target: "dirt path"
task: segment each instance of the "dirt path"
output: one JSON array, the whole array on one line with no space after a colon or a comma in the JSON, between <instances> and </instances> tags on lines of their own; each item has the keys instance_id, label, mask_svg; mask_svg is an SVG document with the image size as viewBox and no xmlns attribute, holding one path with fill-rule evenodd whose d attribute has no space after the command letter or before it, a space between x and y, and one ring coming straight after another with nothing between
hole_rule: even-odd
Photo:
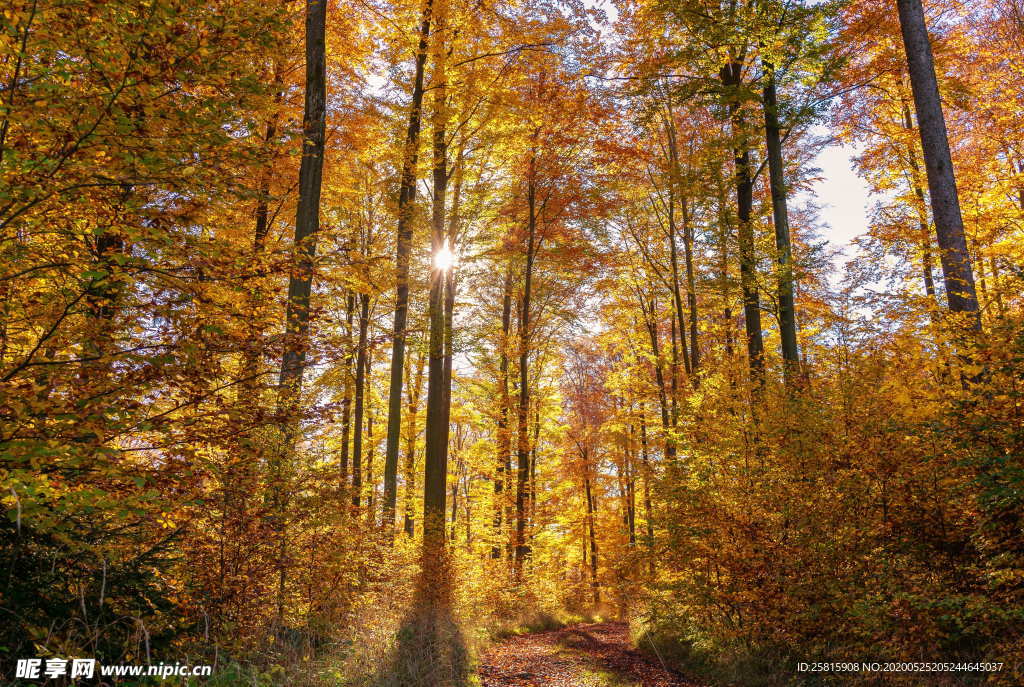
<instances>
[{"instance_id":1,"label":"dirt path","mask_svg":"<svg viewBox=\"0 0 1024 687\"><path fill-rule=\"evenodd\" d=\"M699 687L698 685L663 667L657 658L641 653L630 646L626 623L577 624L558 630L514 637L497 644L484 656L479 673L483 687Z\"/></svg>"}]
</instances>

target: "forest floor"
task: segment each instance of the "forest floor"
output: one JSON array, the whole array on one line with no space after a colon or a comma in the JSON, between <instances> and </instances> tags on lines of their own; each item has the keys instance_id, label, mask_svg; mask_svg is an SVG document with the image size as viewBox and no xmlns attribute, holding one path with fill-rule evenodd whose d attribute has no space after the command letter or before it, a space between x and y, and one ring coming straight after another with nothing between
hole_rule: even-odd
<instances>
[{"instance_id":1,"label":"forest floor","mask_svg":"<svg viewBox=\"0 0 1024 687\"><path fill-rule=\"evenodd\" d=\"M698 687L698 683L690 681L663 666L656 656L650 656L631 647L626 623L607 622L596 624L579 624L556 630L511 637L495 645L484 655L479 671L482 687Z\"/></svg>"}]
</instances>

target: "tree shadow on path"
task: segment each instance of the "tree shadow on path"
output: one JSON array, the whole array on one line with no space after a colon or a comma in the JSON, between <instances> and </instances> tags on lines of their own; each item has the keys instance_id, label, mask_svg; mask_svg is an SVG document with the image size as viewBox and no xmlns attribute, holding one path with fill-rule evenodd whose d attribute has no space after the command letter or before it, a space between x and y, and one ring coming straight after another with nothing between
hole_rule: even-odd
<instances>
[{"instance_id":1,"label":"tree shadow on path","mask_svg":"<svg viewBox=\"0 0 1024 687\"><path fill-rule=\"evenodd\" d=\"M412 606L399 628L395 647L390 657L378 670L373 683L374 687L461 687L469 682L470 673L470 656L464 637L452 610L451 576L448 566L435 562L423 567Z\"/></svg>"}]
</instances>

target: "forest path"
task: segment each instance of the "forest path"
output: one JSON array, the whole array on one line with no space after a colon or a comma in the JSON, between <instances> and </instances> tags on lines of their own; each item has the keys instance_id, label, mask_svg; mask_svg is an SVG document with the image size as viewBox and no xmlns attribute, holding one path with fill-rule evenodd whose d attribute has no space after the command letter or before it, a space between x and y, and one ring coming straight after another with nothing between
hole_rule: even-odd
<instances>
[{"instance_id":1,"label":"forest path","mask_svg":"<svg viewBox=\"0 0 1024 687\"><path fill-rule=\"evenodd\" d=\"M484 656L479 671L482 687L698 687L698 685L663 667L656 657L650 657L630 646L626 623L608 622L596 624L578 624L557 630L512 637L493 646Z\"/></svg>"}]
</instances>

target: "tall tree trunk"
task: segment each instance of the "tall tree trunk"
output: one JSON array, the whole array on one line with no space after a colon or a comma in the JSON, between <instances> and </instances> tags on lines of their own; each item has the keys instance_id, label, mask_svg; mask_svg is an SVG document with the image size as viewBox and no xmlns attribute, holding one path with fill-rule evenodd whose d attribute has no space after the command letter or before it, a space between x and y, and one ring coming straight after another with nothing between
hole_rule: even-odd
<instances>
[{"instance_id":1,"label":"tall tree trunk","mask_svg":"<svg viewBox=\"0 0 1024 687\"><path fill-rule=\"evenodd\" d=\"M589 451L583 450L583 473L587 512L587 520L592 598L594 605L600 604L600 588L598 580L598 548L595 527L595 514L596 508L590 476Z\"/></svg>"},{"instance_id":2,"label":"tall tree trunk","mask_svg":"<svg viewBox=\"0 0 1024 687\"><path fill-rule=\"evenodd\" d=\"M690 340L691 349L690 358L694 384L699 383L700 352L698 342L698 308L697 304L693 252L694 237L687 199L684 195L681 199L681 206L683 226L684 252L687 287L687 296L689 312Z\"/></svg>"},{"instance_id":3,"label":"tall tree trunk","mask_svg":"<svg viewBox=\"0 0 1024 687\"><path fill-rule=\"evenodd\" d=\"M636 545L635 508L635 477L633 467L634 434L635 430L634 426L630 423L628 430L626 448L624 452L623 471L623 483L624 489L623 493L625 510L624 518L628 534L628 541L631 546Z\"/></svg>"},{"instance_id":4,"label":"tall tree trunk","mask_svg":"<svg viewBox=\"0 0 1024 687\"><path fill-rule=\"evenodd\" d=\"M651 503L650 487L652 467L649 460L645 410L641 403L640 413L641 459L644 473L643 490L643 501L650 571L653 576L655 570L654 549L654 527Z\"/></svg>"},{"instance_id":5,"label":"tall tree trunk","mask_svg":"<svg viewBox=\"0 0 1024 687\"><path fill-rule=\"evenodd\" d=\"M363 427L368 336L369 318L369 294L359 294L359 303L360 307L358 324L359 328L356 366L354 412L353 426L354 430L352 448L352 505L358 509L361 504L362 480L362 461Z\"/></svg>"},{"instance_id":6,"label":"tall tree trunk","mask_svg":"<svg viewBox=\"0 0 1024 687\"><path fill-rule=\"evenodd\" d=\"M449 541L452 546L456 545L457 535L457 519L459 503L458 499L460 482L463 470L463 465L461 453L456 449L452 451L455 464L455 472L451 487L451 503L449 529Z\"/></svg>"},{"instance_id":7,"label":"tall tree trunk","mask_svg":"<svg viewBox=\"0 0 1024 687\"><path fill-rule=\"evenodd\" d=\"M364 392L364 402L366 409L366 444L364 466L365 479L363 481L366 486L366 520L368 524L373 525L375 521L375 505L376 489L374 471L375 445L373 433L374 421L374 412L372 394ZM372 389L372 378L373 351L371 347L366 353L365 374L364 384L367 392Z\"/></svg>"},{"instance_id":8,"label":"tall tree trunk","mask_svg":"<svg viewBox=\"0 0 1024 687\"><path fill-rule=\"evenodd\" d=\"M355 294L350 292L346 297L346 333L345 338L348 349L345 358L345 380L344 395L342 403L342 425L339 473L341 503L343 507L343 511L348 509L346 505L349 476L349 443L351 431L352 396L352 364L355 356L353 330L353 321L355 306Z\"/></svg>"},{"instance_id":9,"label":"tall tree trunk","mask_svg":"<svg viewBox=\"0 0 1024 687\"><path fill-rule=\"evenodd\" d=\"M788 216L787 195L774 66L765 62L764 68L768 78L763 93L767 152L778 268L777 286L778 314L785 383L791 387L799 376L799 361L794 294L795 279Z\"/></svg>"},{"instance_id":10,"label":"tall tree trunk","mask_svg":"<svg viewBox=\"0 0 1024 687\"><path fill-rule=\"evenodd\" d=\"M751 172L749 148L746 142L746 126L738 94L732 92L729 96L729 108L735 147L734 152L735 178L737 205L737 230L740 270L750 378L755 388L761 387L764 381L763 340L756 269L756 257L753 225L751 219L753 204L753 181ZM738 91L741 84L742 63L732 62L722 68L722 84L733 91Z\"/></svg>"},{"instance_id":11,"label":"tall tree trunk","mask_svg":"<svg viewBox=\"0 0 1024 687\"><path fill-rule=\"evenodd\" d=\"M539 448L540 420L539 399L535 399L532 404L534 408L533 419L533 436L530 449L530 457L529 480L527 492L528 513L527 520L529 524L528 537L531 547L536 519L537 469L537 464Z\"/></svg>"},{"instance_id":12,"label":"tall tree trunk","mask_svg":"<svg viewBox=\"0 0 1024 687\"><path fill-rule=\"evenodd\" d=\"M677 337L679 326L678 318L679 310L673 310L670 319L670 343L672 358L670 370L670 382L671 426L673 430L678 427L679 415L679 382L678 378L679 358L679 347Z\"/></svg>"},{"instance_id":13,"label":"tall tree trunk","mask_svg":"<svg viewBox=\"0 0 1024 687\"><path fill-rule=\"evenodd\" d=\"M652 299L649 306L645 305L642 296L640 300L649 337L654 364L655 379L658 393L662 427L664 435L665 457L671 463L676 457L676 448L672 432L672 426L663 370L663 365L659 342L656 307L656 302Z\"/></svg>"},{"instance_id":14,"label":"tall tree trunk","mask_svg":"<svg viewBox=\"0 0 1024 687\"><path fill-rule=\"evenodd\" d=\"M404 464L404 477L405 485L404 508L405 515L404 522L404 531L411 538L414 534L414 519L413 496L415 485L415 448L418 431L417 427L418 407L422 388L426 356L421 353L417 358L415 378L408 392L408 401L406 448Z\"/></svg>"},{"instance_id":15,"label":"tall tree trunk","mask_svg":"<svg viewBox=\"0 0 1024 687\"><path fill-rule=\"evenodd\" d=\"M716 177L717 201L719 230L719 270L720 294L723 304L722 321L724 330L724 351L726 359L731 359L734 353L733 313L731 307L731 290L729 268L729 242L730 228L732 224L720 169ZM736 384L730 373L730 384Z\"/></svg>"},{"instance_id":16,"label":"tall tree trunk","mask_svg":"<svg viewBox=\"0 0 1024 687\"><path fill-rule=\"evenodd\" d=\"M972 264L967 245L946 129L934 67L933 57L921 0L896 0L917 116L929 188L929 193L950 312L965 314L967 330L980 331L981 321L974 281Z\"/></svg>"},{"instance_id":17,"label":"tall tree trunk","mask_svg":"<svg viewBox=\"0 0 1024 687\"><path fill-rule=\"evenodd\" d=\"M676 132L674 114L669 100L666 121L670 159L679 197L681 217L683 228L684 251L690 331L690 352L686 370L693 375L693 384L700 384L697 375L700 364L700 356L698 340L697 309L694 266L693 261L693 229L690 216L686 185L684 183L682 166L679 159L678 137Z\"/></svg>"},{"instance_id":18,"label":"tall tree trunk","mask_svg":"<svg viewBox=\"0 0 1024 687\"><path fill-rule=\"evenodd\" d=\"M445 554L445 513L448 435L449 429L446 417L445 400L450 391L446 389L444 364L445 346L444 288L446 279L445 269L437 263L436 257L445 248L445 205L448 179L444 143L445 122L447 117L444 88L436 96L434 118L433 200L431 230L431 246L434 259L431 270L429 305L429 347L424 492L424 522L423 561L425 566L442 564ZM437 75L435 87L445 84L444 65L445 51L435 42L435 54ZM439 11L438 35L444 32L444 13Z\"/></svg>"},{"instance_id":19,"label":"tall tree trunk","mask_svg":"<svg viewBox=\"0 0 1024 687\"><path fill-rule=\"evenodd\" d=\"M282 462L290 459L298 426L289 417L300 394L308 344L310 317L310 299L318 232L324 149L326 102L326 63L325 50L326 0L307 0L305 22L305 50L306 76L303 127L303 147L299 175L299 192L294 241L294 264L290 278L287 298L285 344L279 380L278 408L285 425L284 445L272 468L272 525L279 542L277 566L278 576L276 629L282 628L285 602L287 539L285 509L288 489L282 482L285 470Z\"/></svg>"},{"instance_id":20,"label":"tall tree trunk","mask_svg":"<svg viewBox=\"0 0 1024 687\"><path fill-rule=\"evenodd\" d=\"M444 303L444 421L446 426L450 425L452 382L454 347L454 310L457 285L455 266L453 263L445 273ZM463 172L463 150L461 146L457 152L454 173L455 182L452 197L452 204L446 242L447 248L454 253L459 231L460 209ZM445 137L447 113L445 109L439 109L442 118L435 128L434 137L435 157L443 161L447 161L447 145ZM436 91L440 108L447 108L444 99L445 89L441 83ZM445 63L445 55L440 55L437 61L442 69ZM438 38L438 50L444 50L443 40ZM439 17L439 29L443 24L444 17ZM444 222L442 205L442 215L440 222ZM447 176L444 183L447 190Z\"/></svg>"},{"instance_id":21,"label":"tall tree trunk","mask_svg":"<svg viewBox=\"0 0 1024 687\"><path fill-rule=\"evenodd\" d=\"M423 544L424 564L444 555L445 515L448 428L444 420L444 322L443 303L444 271L435 265L432 269L429 303L429 318L430 322L424 484L424 539ZM443 236L434 228L432 246L435 255L443 246Z\"/></svg>"},{"instance_id":22,"label":"tall tree trunk","mask_svg":"<svg viewBox=\"0 0 1024 687\"><path fill-rule=\"evenodd\" d=\"M497 427L497 446L496 475L494 481L494 496L495 500L493 522L495 543L492 547L491 556L495 559L500 558L502 548L502 517L505 504L504 489L510 464L511 444L509 378L509 351L512 307L513 266L510 259L507 265L503 287L502 304L502 325L499 358L499 378L500 404Z\"/></svg>"},{"instance_id":23,"label":"tall tree trunk","mask_svg":"<svg viewBox=\"0 0 1024 687\"><path fill-rule=\"evenodd\" d=\"M410 246L413 232L412 216L415 198L425 70L428 52L433 5L433 0L425 0L422 11L416 57L412 97L404 151L398 202L398 222L396 246L396 307L394 317L384 474L384 524L389 531L393 529L397 496L397 473L401 423L402 391L408 315Z\"/></svg>"},{"instance_id":24,"label":"tall tree trunk","mask_svg":"<svg viewBox=\"0 0 1024 687\"><path fill-rule=\"evenodd\" d=\"M680 282L678 252L676 237L678 232L675 219L675 198L679 197L682 206L686 206L685 193L681 181L681 167L678 157L677 143L671 108L669 108L664 123L668 145L670 168L669 178L668 227L668 240L670 252L670 263L672 275L672 296L677 320L680 324L679 331L679 338L683 356L684 368L688 377L692 377L693 369L686 341L685 324Z\"/></svg>"},{"instance_id":25,"label":"tall tree trunk","mask_svg":"<svg viewBox=\"0 0 1024 687\"><path fill-rule=\"evenodd\" d=\"M524 286L520 312L519 333L519 395L517 419L518 444L517 449L517 474L515 503L516 513L514 578L517 585L522 582L523 565L530 552L526 539L526 497L529 463L528 411L530 398L528 368L530 345L530 313L536 242L536 205L535 152L530 161L527 183L527 198L528 210L526 255L524 275Z\"/></svg>"},{"instance_id":26,"label":"tall tree trunk","mask_svg":"<svg viewBox=\"0 0 1024 687\"><path fill-rule=\"evenodd\" d=\"M472 550L472 481L473 483L472 475L467 471L464 480L464 493L465 515L465 548L467 552Z\"/></svg>"}]
</instances>

